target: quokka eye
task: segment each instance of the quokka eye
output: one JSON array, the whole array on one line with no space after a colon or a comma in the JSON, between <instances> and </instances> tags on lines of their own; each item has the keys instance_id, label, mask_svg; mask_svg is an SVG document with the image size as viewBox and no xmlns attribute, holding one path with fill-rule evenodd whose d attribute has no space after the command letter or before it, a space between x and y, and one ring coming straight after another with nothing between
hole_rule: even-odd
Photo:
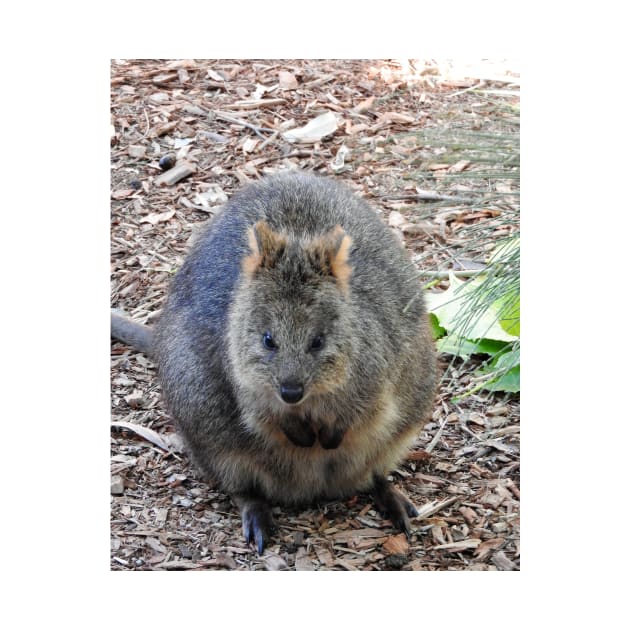
<instances>
[{"instance_id":1,"label":"quokka eye","mask_svg":"<svg viewBox=\"0 0 630 630\"><path fill-rule=\"evenodd\" d=\"M320 350L324 347L324 342L325 340L324 335L316 335L311 341L310 349L315 351Z\"/></svg>"},{"instance_id":2,"label":"quokka eye","mask_svg":"<svg viewBox=\"0 0 630 630\"><path fill-rule=\"evenodd\" d=\"M264 347L269 350L273 350L277 348L277 346L271 334L268 331L263 334L262 338L262 342Z\"/></svg>"}]
</instances>

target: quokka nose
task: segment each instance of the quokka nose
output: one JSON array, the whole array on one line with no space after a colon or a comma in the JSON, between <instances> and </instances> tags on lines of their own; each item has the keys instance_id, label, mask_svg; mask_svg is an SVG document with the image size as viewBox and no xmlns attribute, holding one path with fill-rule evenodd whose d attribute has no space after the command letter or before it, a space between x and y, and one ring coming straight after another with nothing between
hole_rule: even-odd
<instances>
[{"instance_id":1,"label":"quokka nose","mask_svg":"<svg viewBox=\"0 0 630 630\"><path fill-rule=\"evenodd\" d=\"M301 383L285 382L280 385L280 393L282 400L288 403L294 404L300 401L304 394L304 388Z\"/></svg>"}]
</instances>

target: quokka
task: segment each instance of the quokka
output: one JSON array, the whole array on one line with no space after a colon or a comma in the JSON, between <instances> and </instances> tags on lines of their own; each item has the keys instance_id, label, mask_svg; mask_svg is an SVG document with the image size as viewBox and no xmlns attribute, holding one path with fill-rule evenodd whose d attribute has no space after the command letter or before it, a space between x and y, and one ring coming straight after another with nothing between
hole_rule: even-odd
<instances>
[{"instance_id":1,"label":"quokka","mask_svg":"<svg viewBox=\"0 0 630 630\"><path fill-rule=\"evenodd\" d=\"M236 193L202 232L173 281L163 310L153 330L112 314L112 336L144 351L156 360L165 402L197 465L206 475L219 481L241 509L244 537L261 552L275 530L270 508L274 504L300 504L348 496L360 491L371 492L379 509L402 531L410 533L410 517L418 514L411 502L388 482L387 474L399 464L428 417L432 407L436 376L435 352L417 274L400 243L366 203L336 181L304 173L292 172L266 178Z\"/></svg>"}]
</instances>

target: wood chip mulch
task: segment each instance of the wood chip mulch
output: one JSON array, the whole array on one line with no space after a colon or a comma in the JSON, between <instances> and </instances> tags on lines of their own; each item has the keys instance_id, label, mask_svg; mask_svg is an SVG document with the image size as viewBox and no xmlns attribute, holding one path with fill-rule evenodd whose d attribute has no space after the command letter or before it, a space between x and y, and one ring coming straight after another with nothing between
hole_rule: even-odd
<instances>
[{"instance_id":1,"label":"wood chip mulch","mask_svg":"<svg viewBox=\"0 0 630 630\"><path fill-rule=\"evenodd\" d=\"M518 75L494 68L485 76L456 74L437 62L269 60L113 60L111 68L111 257L111 304L149 325L159 312L172 274L181 265L190 242L199 228L233 192L247 182L281 168L301 168L340 178L373 203L424 270L450 269L461 241L461 226L474 224L501 233L500 215L518 192L518 181L508 188L474 172L488 167L451 159L443 147L425 142L428 132L446 129L502 134L515 117L503 105L518 102ZM445 375L434 412L406 462L391 477L411 499L420 512L409 540L376 511L368 495L299 509L274 508L279 532L261 557L243 541L239 514L230 499L192 467L162 405L154 365L145 357L118 343L112 343L111 570L520 570L520 406L518 396L478 393L453 401L470 385L470 366L440 358ZM334 125L333 132L295 142L285 132L303 127L326 113L320 124ZM456 189L446 174L469 171L471 180L460 180ZM476 194L474 205L461 198ZM175 164L164 171L159 162Z\"/></svg>"}]
</instances>

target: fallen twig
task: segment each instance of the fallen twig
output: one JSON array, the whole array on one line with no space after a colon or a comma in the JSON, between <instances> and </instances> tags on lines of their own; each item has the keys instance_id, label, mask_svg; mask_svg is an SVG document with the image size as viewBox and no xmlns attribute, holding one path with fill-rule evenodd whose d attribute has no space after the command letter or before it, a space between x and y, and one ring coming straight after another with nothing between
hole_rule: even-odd
<instances>
[{"instance_id":1,"label":"fallen twig","mask_svg":"<svg viewBox=\"0 0 630 630\"><path fill-rule=\"evenodd\" d=\"M253 162L256 166L260 166L262 164L282 159L286 159L294 157L311 157L313 153L312 151L302 150L297 150L287 154L281 154L273 155L266 157L256 158Z\"/></svg>"},{"instance_id":2,"label":"fallen twig","mask_svg":"<svg viewBox=\"0 0 630 630\"><path fill-rule=\"evenodd\" d=\"M429 517L447 507L451 505L462 498L459 496L454 496L441 502L436 503L434 500L417 509L418 515L414 518L420 519L424 519Z\"/></svg>"},{"instance_id":3,"label":"fallen twig","mask_svg":"<svg viewBox=\"0 0 630 630\"><path fill-rule=\"evenodd\" d=\"M272 98L270 99L259 99L238 101L232 104L226 104L223 106L230 108L247 110L252 109L258 109L262 107L271 107L276 105L280 105L286 102L286 99L282 98Z\"/></svg>"},{"instance_id":4,"label":"fallen twig","mask_svg":"<svg viewBox=\"0 0 630 630\"><path fill-rule=\"evenodd\" d=\"M186 161L182 161L174 167L159 176L154 181L155 186L167 185L173 185L188 176L196 172L196 165Z\"/></svg>"},{"instance_id":5,"label":"fallen twig","mask_svg":"<svg viewBox=\"0 0 630 630\"><path fill-rule=\"evenodd\" d=\"M432 191L418 190L416 194L394 195L385 195L380 198L390 200L414 201L412 200L427 201L449 201L465 203L470 203L474 200L471 198L466 198L457 196L445 195Z\"/></svg>"},{"instance_id":6,"label":"fallen twig","mask_svg":"<svg viewBox=\"0 0 630 630\"><path fill-rule=\"evenodd\" d=\"M276 140L280 133L280 130L276 130L273 134L266 139L264 141L260 146L256 148L256 152L260 152L263 149L270 143Z\"/></svg>"},{"instance_id":7,"label":"fallen twig","mask_svg":"<svg viewBox=\"0 0 630 630\"><path fill-rule=\"evenodd\" d=\"M449 417L450 416L446 416L442 422L438 430L428 446L424 449L427 453L431 453L440 438Z\"/></svg>"},{"instance_id":8,"label":"fallen twig","mask_svg":"<svg viewBox=\"0 0 630 630\"><path fill-rule=\"evenodd\" d=\"M231 116L222 112L214 111L213 114L218 118L222 120L243 126L250 129L256 133L260 137L264 140L267 139L259 132L263 131L267 132L276 133L276 130L268 128L262 127L257 126L242 120L236 117Z\"/></svg>"},{"instance_id":9,"label":"fallen twig","mask_svg":"<svg viewBox=\"0 0 630 630\"><path fill-rule=\"evenodd\" d=\"M471 86L453 93L445 96L447 98L453 98L457 96L473 90L478 89L485 86L486 85L485 81L481 80L478 84Z\"/></svg>"}]
</instances>

